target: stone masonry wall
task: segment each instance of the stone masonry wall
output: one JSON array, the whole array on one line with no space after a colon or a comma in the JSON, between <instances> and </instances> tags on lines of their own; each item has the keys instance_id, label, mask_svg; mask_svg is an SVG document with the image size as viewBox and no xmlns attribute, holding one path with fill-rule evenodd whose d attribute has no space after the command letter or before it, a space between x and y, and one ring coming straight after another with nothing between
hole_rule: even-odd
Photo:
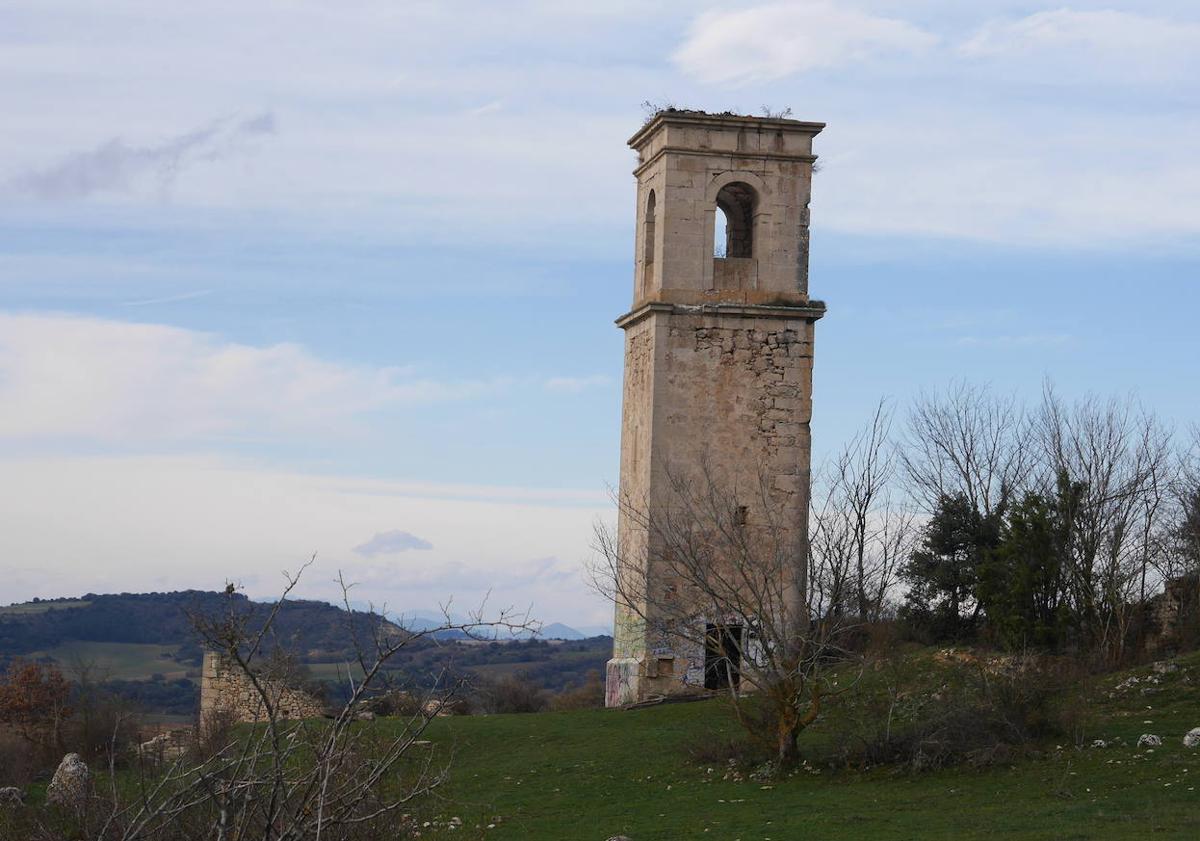
<instances>
[{"instance_id":1,"label":"stone masonry wall","mask_svg":"<svg viewBox=\"0 0 1200 841\"><path fill-rule=\"evenodd\" d=\"M743 496L750 523L763 516L759 471L765 474L770 505L795 526L786 535L802 553L808 504L813 326L805 317L771 309L675 306L668 311L651 312L627 328L624 429L622 451L622 492L635 506L653 508L667 503L668 472L693 471L703 462L719 482ZM691 691L703 686L705 651L640 620L634 611L618 608L613 662L609 666L609 706L655 695ZM636 561L654 556L649 537L623 520L620 538L623 557L634 562L628 573L643 576L652 594L660 584L654 569L638 569Z\"/></svg>"},{"instance_id":2,"label":"stone masonry wall","mask_svg":"<svg viewBox=\"0 0 1200 841\"><path fill-rule=\"evenodd\" d=\"M654 320L646 320L630 327L626 334L623 398L624 414L621 453L622 492L631 504L640 508L647 504L649 489L649 454L650 432L653 421L654 344ZM646 650L645 624L639 613L645 605L630 606L617 601L614 631L614 654L606 669L606 705L617 706L631 702L639 696L641 656ZM621 518L618 540L622 557L628 560L645 558L647 546L646 530L628 518ZM622 573L636 580L644 575L644 569L627 565ZM627 591L639 589L637 583L626 583Z\"/></svg>"},{"instance_id":3,"label":"stone masonry wall","mask_svg":"<svg viewBox=\"0 0 1200 841\"><path fill-rule=\"evenodd\" d=\"M265 709L262 698L250 679L236 667L232 667L226 657L216 652L205 652L201 682L201 725L213 715L228 715L236 721L249 723L265 720ZM300 719L322 717L326 711L323 703L308 693L284 685L279 681L262 680L273 705L279 710L279 718Z\"/></svg>"},{"instance_id":4,"label":"stone masonry wall","mask_svg":"<svg viewBox=\"0 0 1200 841\"><path fill-rule=\"evenodd\" d=\"M804 319L750 314L722 314L720 309L678 308L665 319L665 371L656 409L656 471L695 469L702 461L726 490L736 490L751 525L762 524L764 515L760 482L766 479L768 504L794 527L780 535L784 541L794 543L797 554L803 551L808 506L812 355L812 324ZM647 641L651 659L644 691L667 694L704 686L704 648L661 636ZM655 479L662 487L666 478Z\"/></svg>"}]
</instances>

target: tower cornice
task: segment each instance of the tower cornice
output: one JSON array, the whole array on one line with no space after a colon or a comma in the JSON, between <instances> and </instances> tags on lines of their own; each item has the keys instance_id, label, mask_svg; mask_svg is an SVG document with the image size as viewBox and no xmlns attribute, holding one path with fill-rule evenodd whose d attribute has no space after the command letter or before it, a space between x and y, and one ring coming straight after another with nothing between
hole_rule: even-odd
<instances>
[{"instance_id":1,"label":"tower cornice","mask_svg":"<svg viewBox=\"0 0 1200 841\"><path fill-rule=\"evenodd\" d=\"M720 303L683 304L660 302L648 302L619 317L615 322L618 327L625 329L656 313L688 315L707 315L729 317L766 318L817 321L826 314L826 306L824 302L815 300L803 305L767 305Z\"/></svg>"},{"instance_id":2,"label":"tower cornice","mask_svg":"<svg viewBox=\"0 0 1200 841\"><path fill-rule=\"evenodd\" d=\"M636 149L663 127L674 125L719 129L795 132L814 136L826 127L826 123L777 118L730 114L713 114L701 111L675 110L660 110L637 132L628 140L628 145Z\"/></svg>"}]
</instances>

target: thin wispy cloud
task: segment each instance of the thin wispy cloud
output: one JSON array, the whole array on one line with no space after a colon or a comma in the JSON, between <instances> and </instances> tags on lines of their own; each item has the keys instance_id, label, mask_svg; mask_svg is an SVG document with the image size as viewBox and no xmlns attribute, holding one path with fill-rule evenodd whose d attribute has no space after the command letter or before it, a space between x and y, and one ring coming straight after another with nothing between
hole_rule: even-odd
<instances>
[{"instance_id":1,"label":"thin wispy cloud","mask_svg":"<svg viewBox=\"0 0 1200 841\"><path fill-rule=\"evenodd\" d=\"M467 116L472 117L483 116L501 111L504 107L504 100L494 100L483 105L469 109L465 112Z\"/></svg>"},{"instance_id":2,"label":"thin wispy cloud","mask_svg":"<svg viewBox=\"0 0 1200 841\"><path fill-rule=\"evenodd\" d=\"M199 290L167 296L122 302L121 305L127 307L138 307L180 302L201 298L212 294L212 290Z\"/></svg>"},{"instance_id":3,"label":"thin wispy cloud","mask_svg":"<svg viewBox=\"0 0 1200 841\"><path fill-rule=\"evenodd\" d=\"M1041 51L1086 51L1120 60L1120 71L1124 73L1144 69L1144 62L1155 64L1177 60L1195 61L1200 49L1200 24L1116 10L1081 11L1064 8L1039 12L1018 19L998 19L987 22L959 47L960 54L970 57L1019 56Z\"/></svg>"},{"instance_id":4,"label":"thin wispy cloud","mask_svg":"<svg viewBox=\"0 0 1200 841\"><path fill-rule=\"evenodd\" d=\"M113 138L87 151L72 154L47 167L18 174L8 182L8 190L46 200L66 200L86 198L99 193L125 193L134 191L147 181L151 181L160 192L168 192L182 170L195 164L220 160L238 151L254 138L274 134L277 130L275 117L270 111L243 119L219 118L205 125L155 143L134 145L119 137Z\"/></svg>"}]
</instances>

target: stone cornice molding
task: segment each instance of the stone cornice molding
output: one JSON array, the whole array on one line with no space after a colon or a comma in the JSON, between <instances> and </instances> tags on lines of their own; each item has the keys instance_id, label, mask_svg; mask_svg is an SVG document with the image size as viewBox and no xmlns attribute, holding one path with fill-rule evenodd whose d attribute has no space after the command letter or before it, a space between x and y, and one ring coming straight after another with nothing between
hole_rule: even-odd
<instances>
[{"instance_id":1,"label":"stone cornice molding","mask_svg":"<svg viewBox=\"0 0 1200 841\"><path fill-rule=\"evenodd\" d=\"M825 302L814 300L805 305L763 305L722 303L678 304L663 302L648 302L621 316L615 322L618 327L625 329L639 322L650 315L656 313L687 315L703 315L737 317L799 319L816 322L826 314Z\"/></svg>"}]
</instances>

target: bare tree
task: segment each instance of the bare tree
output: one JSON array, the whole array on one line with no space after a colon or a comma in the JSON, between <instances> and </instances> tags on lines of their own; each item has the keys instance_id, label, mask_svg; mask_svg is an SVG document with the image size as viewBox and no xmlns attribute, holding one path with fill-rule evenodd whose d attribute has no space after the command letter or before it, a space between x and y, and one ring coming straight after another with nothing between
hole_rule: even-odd
<instances>
[{"instance_id":1,"label":"bare tree","mask_svg":"<svg viewBox=\"0 0 1200 841\"><path fill-rule=\"evenodd\" d=\"M644 541L622 541L607 525L596 526L597 560L592 569L594 586L639 620L648 639L690 654L690 662L716 660L700 675L681 678L693 690L720 688L749 734L769 745L782 766L797 760L799 734L817 718L827 697L845 689L828 676L832 659L847 656L838 644L846 623L837 617L815 615L809 602L803 509L797 518L764 469L759 472L755 488L738 488L719 478L706 460L689 472L664 468L671 503L652 511L643 502L622 494L617 500L625 528L642 533Z\"/></svg>"},{"instance_id":2,"label":"bare tree","mask_svg":"<svg viewBox=\"0 0 1200 841\"><path fill-rule=\"evenodd\" d=\"M437 628L408 631L388 621L382 613L354 614L349 603L349 586L341 582L348 632L354 643L357 670L347 669L347 700L324 719L294 721L286 708L294 692L287 670L295 658L277 655L275 629L281 609L300 579L289 576L283 595L264 618L244 606L230 585L227 609L218 615L193 615L193 623L207 646L217 649L250 686L259 712L258 721L225 729L213 727L203 734L207 745L165 764L143 764L132 797L112 758L109 792L90 801L74 836L91 840L188 839L287 841L346 841L391 836L404 827L401 811L420 802L446 780L450 762L424 736L434 717L462 687L457 681L442 682L430 692L433 703L418 704L415 712L395 725L373 727L361 722L364 705L380 689L387 664L404 650L443 631L459 631L470 636L536 628L526 617L505 610L488 620L477 610L465 621L447 620Z\"/></svg>"},{"instance_id":3,"label":"bare tree","mask_svg":"<svg viewBox=\"0 0 1200 841\"><path fill-rule=\"evenodd\" d=\"M928 511L935 511L942 499L961 495L987 519L1004 511L1016 489L1024 484L1029 466L1029 451L1026 445L1028 422L1015 397L997 395L986 386L978 386L961 381L952 385L945 394L923 394L915 403L909 415L907 438L901 459L912 485L914 497L921 500Z\"/></svg>"},{"instance_id":4,"label":"bare tree","mask_svg":"<svg viewBox=\"0 0 1200 841\"><path fill-rule=\"evenodd\" d=\"M1192 427L1189 443L1180 449L1170 492L1170 508L1166 517L1168 521L1155 557L1157 571L1163 579L1173 579L1188 576L1200 576L1200 424Z\"/></svg>"},{"instance_id":5,"label":"bare tree","mask_svg":"<svg viewBox=\"0 0 1200 841\"><path fill-rule=\"evenodd\" d=\"M1139 408L1132 400L1100 399L1090 395L1069 406L1048 385L1035 425L1040 457L1039 479L1046 489L1063 480L1077 488L1076 510L1069 513L1072 527L1067 553L1064 586L1071 608L1091 638L1089 642L1114 659L1122 657L1132 611L1129 604L1142 602L1156 584L1148 579L1172 479L1172 433L1155 416Z\"/></svg>"},{"instance_id":6,"label":"bare tree","mask_svg":"<svg viewBox=\"0 0 1200 841\"><path fill-rule=\"evenodd\" d=\"M847 612L869 622L877 622L896 583L897 572L914 547L914 512L899 496L895 487L900 457L891 439L892 415L887 401L880 401L869 423L814 477L809 579L810 601L816 616Z\"/></svg>"}]
</instances>

